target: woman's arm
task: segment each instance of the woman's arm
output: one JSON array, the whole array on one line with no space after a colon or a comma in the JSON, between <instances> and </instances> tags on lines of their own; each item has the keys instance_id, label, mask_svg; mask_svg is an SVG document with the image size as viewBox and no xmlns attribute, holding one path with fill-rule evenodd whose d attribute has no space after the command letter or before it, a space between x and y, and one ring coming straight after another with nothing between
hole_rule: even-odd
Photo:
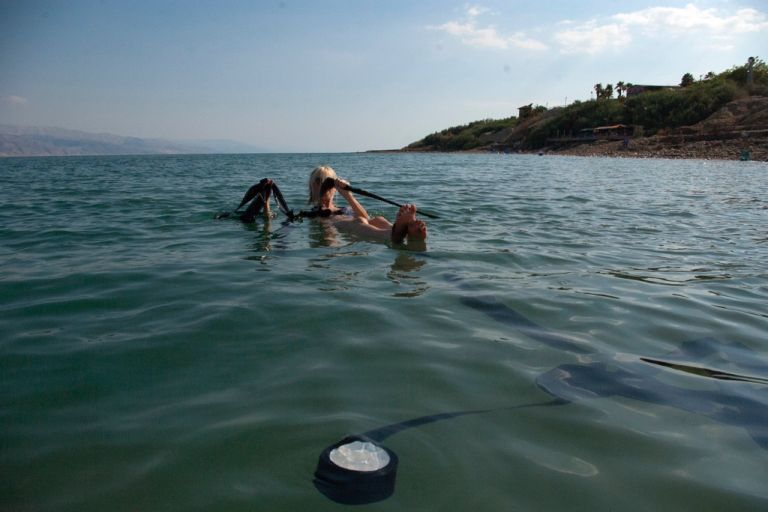
<instances>
[{"instance_id":1,"label":"woman's arm","mask_svg":"<svg viewBox=\"0 0 768 512\"><path fill-rule=\"evenodd\" d=\"M350 184L346 180L336 179L336 188L348 203L355 213L355 216L368 220L369 216L367 212L350 191L345 187Z\"/></svg>"}]
</instances>

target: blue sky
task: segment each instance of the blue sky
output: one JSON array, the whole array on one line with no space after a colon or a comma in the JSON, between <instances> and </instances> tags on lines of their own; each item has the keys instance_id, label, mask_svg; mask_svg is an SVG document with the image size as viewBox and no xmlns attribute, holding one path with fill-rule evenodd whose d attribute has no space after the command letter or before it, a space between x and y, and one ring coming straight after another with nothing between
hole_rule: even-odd
<instances>
[{"instance_id":1,"label":"blue sky","mask_svg":"<svg viewBox=\"0 0 768 512\"><path fill-rule=\"evenodd\" d=\"M0 123L51 126L135 136L180 139L233 139L275 151L353 151L402 147L434 131L480 119L516 116L518 106L530 103L552 106L589 99L593 84L617 82L677 84L685 71L697 77L709 71L720 72L756 54L765 60L768 47L768 0L652 1L483 1L470 3L428 0L414 1L190 1L77 1L0 0Z\"/></svg>"}]
</instances>

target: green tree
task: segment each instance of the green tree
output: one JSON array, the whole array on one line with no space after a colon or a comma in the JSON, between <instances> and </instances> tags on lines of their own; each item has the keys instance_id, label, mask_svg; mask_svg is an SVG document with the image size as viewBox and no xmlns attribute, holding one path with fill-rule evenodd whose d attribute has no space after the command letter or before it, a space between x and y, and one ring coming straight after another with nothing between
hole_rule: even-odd
<instances>
[{"instance_id":1,"label":"green tree","mask_svg":"<svg viewBox=\"0 0 768 512\"><path fill-rule=\"evenodd\" d=\"M685 73L682 77L680 84L681 87L687 87L691 85L696 81L691 73Z\"/></svg>"},{"instance_id":2,"label":"green tree","mask_svg":"<svg viewBox=\"0 0 768 512\"><path fill-rule=\"evenodd\" d=\"M754 85L760 85L768 87L768 66L763 60L755 56L753 66L753 81ZM739 66L735 66L717 76L719 76L729 80L732 80L742 86L746 85L748 64L744 64Z\"/></svg>"},{"instance_id":3,"label":"green tree","mask_svg":"<svg viewBox=\"0 0 768 512\"><path fill-rule=\"evenodd\" d=\"M618 98L621 100L623 96L622 95L624 91L626 91L627 87L623 81L618 81L615 86L616 92L617 90Z\"/></svg>"},{"instance_id":4,"label":"green tree","mask_svg":"<svg viewBox=\"0 0 768 512\"><path fill-rule=\"evenodd\" d=\"M601 83L597 83L593 88L596 94L596 99L599 100L608 99L612 97L613 93L613 86L610 84L608 84L604 87Z\"/></svg>"}]
</instances>

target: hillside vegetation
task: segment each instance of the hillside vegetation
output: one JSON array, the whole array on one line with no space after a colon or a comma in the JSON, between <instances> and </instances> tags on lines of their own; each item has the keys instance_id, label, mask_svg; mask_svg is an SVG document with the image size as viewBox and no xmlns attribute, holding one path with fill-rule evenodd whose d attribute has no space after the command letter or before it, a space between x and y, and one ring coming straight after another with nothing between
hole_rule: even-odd
<instances>
[{"instance_id":1,"label":"hillside vegetation","mask_svg":"<svg viewBox=\"0 0 768 512\"><path fill-rule=\"evenodd\" d=\"M711 73L697 81L688 73L684 74L679 87L650 91L628 97L621 94L631 86L618 81L617 86L596 84L595 88L598 99L587 101L577 101L566 107L547 109L541 106L531 107L522 120L514 116L498 120L488 119L446 129L429 135L403 149L405 151L461 151L503 147L511 149L536 150L545 147L552 138L577 136L581 130L608 125L621 124L637 126L635 135L651 136L668 130L700 123L732 101L749 96L768 96L768 66L758 58L753 65L753 85L747 86L747 65L735 66L719 74ZM614 89L620 95L613 99Z\"/></svg>"}]
</instances>

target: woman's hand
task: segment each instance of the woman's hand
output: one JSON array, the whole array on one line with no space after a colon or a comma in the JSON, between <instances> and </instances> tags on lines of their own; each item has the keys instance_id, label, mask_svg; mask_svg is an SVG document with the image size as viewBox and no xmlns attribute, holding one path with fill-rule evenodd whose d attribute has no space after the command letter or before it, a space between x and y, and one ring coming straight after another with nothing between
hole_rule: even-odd
<instances>
[{"instance_id":1,"label":"woman's hand","mask_svg":"<svg viewBox=\"0 0 768 512\"><path fill-rule=\"evenodd\" d=\"M346 191L348 188L350 184L347 180L340 179L336 179L334 183L336 189L340 191Z\"/></svg>"}]
</instances>

